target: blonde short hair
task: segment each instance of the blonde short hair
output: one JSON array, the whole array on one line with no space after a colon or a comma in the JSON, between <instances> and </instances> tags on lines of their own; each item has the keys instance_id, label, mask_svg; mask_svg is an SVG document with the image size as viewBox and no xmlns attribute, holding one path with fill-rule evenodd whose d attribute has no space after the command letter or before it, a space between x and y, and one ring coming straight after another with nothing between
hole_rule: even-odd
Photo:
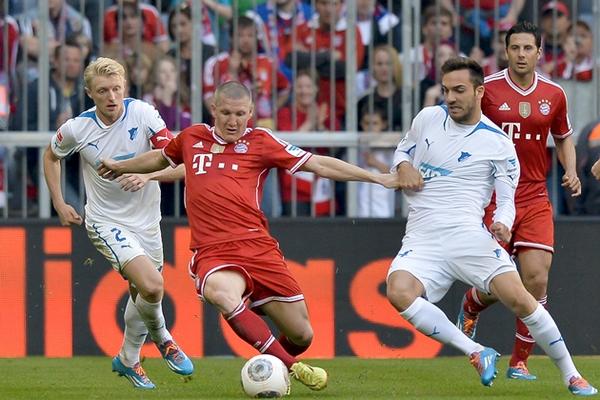
<instances>
[{"instance_id":1,"label":"blonde short hair","mask_svg":"<svg viewBox=\"0 0 600 400\"><path fill-rule=\"evenodd\" d=\"M119 75L125 80L125 70L122 64L110 58L104 57L100 57L89 64L86 68L84 72L84 76L85 86L89 89L91 89L91 84L94 77L98 76L102 76Z\"/></svg>"}]
</instances>

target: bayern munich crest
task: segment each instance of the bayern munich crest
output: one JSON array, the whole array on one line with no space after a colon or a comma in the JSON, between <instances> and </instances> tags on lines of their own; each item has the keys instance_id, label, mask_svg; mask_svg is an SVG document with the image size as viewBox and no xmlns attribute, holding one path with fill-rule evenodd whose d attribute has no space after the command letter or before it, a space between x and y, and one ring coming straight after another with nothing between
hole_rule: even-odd
<instances>
[{"instance_id":1,"label":"bayern munich crest","mask_svg":"<svg viewBox=\"0 0 600 400\"><path fill-rule=\"evenodd\" d=\"M234 152L239 153L247 153L248 151L248 145L249 143L243 140L240 141L235 144L234 148Z\"/></svg>"},{"instance_id":2,"label":"bayern munich crest","mask_svg":"<svg viewBox=\"0 0 600 400\"><path fill-rule=\"evenodd\" d=\"M541 114L545 116L549 115L549 114L551 110L551 103L550 101L546 99L541 99L543 100L538 101L539 105L539 110Z\"/></svg>"}]
</instances>

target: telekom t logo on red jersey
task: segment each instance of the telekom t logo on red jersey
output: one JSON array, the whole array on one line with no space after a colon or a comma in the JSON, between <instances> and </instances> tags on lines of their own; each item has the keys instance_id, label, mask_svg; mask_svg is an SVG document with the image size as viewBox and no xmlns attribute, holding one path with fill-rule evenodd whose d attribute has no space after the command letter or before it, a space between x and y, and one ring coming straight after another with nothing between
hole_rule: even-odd
<instances>
[{"instance_id":1,"label":"telekom t logo on red jersey","mask_svg":"<svg viewBox=\"0 0 600 400\"><path fill-rule=\"evenodd\" d=\"M517 122L502 122L502 130L506 132L512 140L514 139L537 140L541 140L541 134L532 134L528 133L524 134L520 132L521 124Z\"/></svg>"},{"instance_id":2,"label":"telekom t logo on red jersey","mask_svg":"<svg viewBox=\"0 0 600 400\"><path fill-rule=\"evenodd\" d=\"M212 164L213 153L206 153L204 154L195 154L193 158L192 168L196 171L195 174L198 175L208 173L205 169L211 166Z\"/></svg>"},{"instance_id":3,"label":"telekom t logo on red jersey","mask_svg":"<svg viewBox=\"0 0 600 400\"><path fill-rule=\"evenodd\" d=\"M192 167L196 175L206 174L208 172L207 169L213 166L213 158L214 154L210 153L203 153L199 154L194 154L192 162ZM234 171L238 171L240 165L233 163L229 167ZM225 168L225 162L220 162L216 164L216 168L221 169Z\"/></svg>"}]
</instances>

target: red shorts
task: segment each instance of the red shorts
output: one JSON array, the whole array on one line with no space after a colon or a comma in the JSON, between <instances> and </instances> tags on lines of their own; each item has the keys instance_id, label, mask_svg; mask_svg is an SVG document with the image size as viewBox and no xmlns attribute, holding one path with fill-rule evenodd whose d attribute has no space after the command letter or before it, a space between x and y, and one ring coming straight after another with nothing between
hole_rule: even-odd
<instances>
[{"instance_id":1,"label":"red shorts","mask_svg":"<svg viewBox=\"0 0 600 400\"><path fill-rule=\"evenodd\" d=\"M195 251L189 265L190 273L195 281L196 289L199 296L203 300L203 291L207 277L212 273L223 269L238 270L246 279L246 289L243 295L244 300L249 299L251 303L249 307L257 307L272 301L292 302L305 300L299 285L289 270L276 241L271 238L259 238L240 241L227 242L211 246Z\"/></svg>"},{"instance_id":2,"label":"red shorts","mask_svg":"<svg viewBox=\"0 0 600 400\"><path fill-rule=\"evenodd\" d=\"M517 254L520 250L524 250L528 248L540 249L553 253L554 234L553 215L552 204L547 200L525 205L518 205L516 208L516 215L512 230L512 235L511 242L502 246L511 254ZM492 224L493 211L496 205L490 205L486 210L484 221L488 227Z\"/></svg>"}]
</instances>

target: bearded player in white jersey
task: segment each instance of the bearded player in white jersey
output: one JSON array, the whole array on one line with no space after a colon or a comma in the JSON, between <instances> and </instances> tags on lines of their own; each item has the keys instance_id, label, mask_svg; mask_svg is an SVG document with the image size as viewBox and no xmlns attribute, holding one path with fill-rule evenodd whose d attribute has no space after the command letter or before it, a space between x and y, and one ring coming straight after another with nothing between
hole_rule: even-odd
<instances>
[{"instance_id":1,"label":"bearded player in white jersey","mask_svg":"<svg viewBox=\"0 0 600 400\"><path fill-rule=\"evenodd\" d=\"M482 68L473 60L458 57L447 61L442 67L442 87L446 105L426 108L417 115L407 136L400 142L395 153L394 166L402 181L409 207L408 221L401 249L389 269L387 280L387 297L402 316L424 334L442 343L453 346L467 355L479 374L482 385L490 386L497 373L496 362L499 355L495 350L475 342L459 330L434 303L442 299L454 282L458 280L494 295L525 323L540 346L559 368L564 382L572 394L584 396L594 395L598 391L581 377L574 364L559 330L551 316L524 287L511 257L494 238L508 242L515 215L514 194L520 171L516 153L509 137L481 113L481 101L484 92ZM489 232L482 222L485 207L489 204L493 190L496 194L497 206Z\"/></svg>"},{"instance_id":2,"label":"bearded player in white jersey","mask_svg":"<svg viewBox=\"0 0 600 400\"><path fill-rule=\"evenodd\" d=\"M125 328L124 339L120 352L112 361L113 371L130 380L135 388L151 389L155 387L140 364L140 352L148 333L170 368L180 375L190 375L193 371L193 364L173 339L166 327L161 305L164 292L162 274L163 256L160 224L160 190L157 180L172 180L183 177L184 171L180 169L148 176L126 175L118 183L101 178L96 172L96 168L102 158L127 159L155 148L165 147L172 137L155 108L141 101L124 97L126 85L124 67L110 58L99 58L88 66L84 73L86 94L95 102L95 107L64 123L52 138L51 143L44 153L44 171L54 207L63 225L82 224L83 220L71 206L65 202L61 190L61 159L76 153L81 156L87 199L85 210L85 225L90 239L96 248L129 283L130 294L124 314Z\"/></svg>"}]
</instances>

